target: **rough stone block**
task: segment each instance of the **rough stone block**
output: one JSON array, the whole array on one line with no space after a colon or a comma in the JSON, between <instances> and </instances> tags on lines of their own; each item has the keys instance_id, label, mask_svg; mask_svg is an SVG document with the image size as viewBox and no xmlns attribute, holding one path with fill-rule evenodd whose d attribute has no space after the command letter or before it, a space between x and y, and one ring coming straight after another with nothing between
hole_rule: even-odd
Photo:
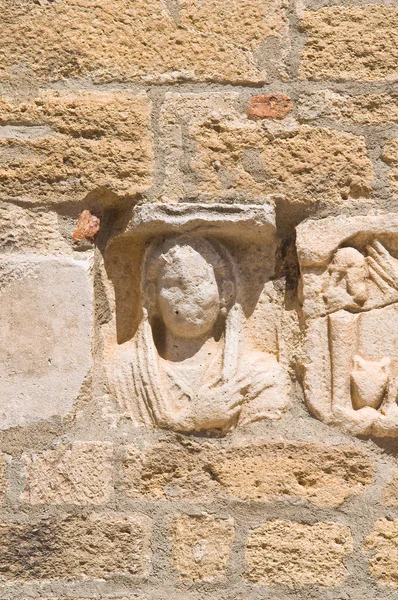
<instances>
[{"instance_id":1,"label":"rough stone block","mask_svg":"<svg viewBox=\"0 0 398 600\"><path fill-rule=\"evenodd\" d=\"M382 490L381 495L382 501L384 505L394 507L398 506L398 476L396 473L388 485Z\"/></svg>"},{"instance_id":2,"label":"rough stone block","mask_svg":"<svg viewBox=\"0 0 398 600\"><path fill-rule=\"evenodd\" d=\"M199 196L209 199L216 198L237 198L241 202L260 201L268 196L283 195L292 202L308 204L315 202L340 203L349 198L370 197L374 170L367 154L364 138L358 136L321 127L299 126L292 123L285 127L281 125L275 130L275 124L266 120L251 120L235 108L236 99L232 94L228 96L195 94L167 94L160 118L162 130L162 147L171 149L166 156L166 176L163 192L166 198L175 198ZM183 157L192 147L193 155L189 163Z\"/></svg>"},{"instance_id":3,"label":"rough stone block","mask_svg":"<svg viewBox=\"0 0 398 600\"><path fill-rule=\"evenodd\" d=\"M70 412L91 369L91 337L93 324L92 309L92 287L89 262L51 257L3 255L0 259L0 308L2 316L0 328L0 429L24 425L65 415Z\"/></svg>"},{"instance_id":4,"label":"rough stone block","mask_svg":"<svg viewBox=\"0 0 398 600\"><path fill-rule=\"evenodd\" d=\"M14 205L7 202L0 202L0 253L21 252L71 255L71 249L66 240L62 237L58 223L57 215L52 212L48 212L35 208L31 209Z\"/></svg>"},{"instance_id":5,"label":"rough stone block","mask_svg":"<svg viewBox=\"0 0 398 600\"><path fill-rule=\"evenodd\" d=\"M349 527L335 523L319 522L312 525L278 520L271 520L253 530L249 537L246 549L247 578L253 582L265 585L276 585L283 584L292 587L307 585L311 584L316 585L333 586L343 582L347 573L343 559L353 551L353 542Z\"/></svg>"},{"instance_id":6,"label":"rough stone block","mask_svg":"<svg viewBox=\"0 0 398 600\"><path fill-rule=\"evenodd\" d=\"M147 97L119 91L101 92L80 91L63 93L47 91L33 101L17 105L0 98L0 171L0 191L3 197L12 199L19 198L36 202L53 201L79 201L92 191L105 189L122 197L131 197L150 188L153 155L151 135L149 129L151 105Z\"/></svg>"},{"instance_id":7,"label":"rough stone block","mask_svg":"<svg viewBox=\"0 0 398 600\"><path fill-rule=\"evenodd\" d=\"M231 547L234 536L234 522L232 518L221 519L208 515L191 516L185 515L178 515L170 520L170 533L172 544L172 550L174 566L178 571L181 578L195 580L209 580L223 575L225 566L229 560Z\"/></svg>"},{"instance_id":8,"label":"rough stone block","mask_svg":"<svg viewBox=\"0 0 398 600\"><path fill-rule=\"evenodd\" d=\"M388 178L391 188L397 195L398 191L398 138L388 140L384 146L382 154L382 159L390 168L388 174Z\"/></svg>"},{"instance_id":9,"label":"rough stone block","mask_svg":"<svg viewBox=\"0 0 398 600\"><path fill-rule=\"evenodd\" d=\"M281 39L287 31L286 2L282 0L213 0L203 3L196 0L180 0L176 4L179 18L172 14L165 0L135 1L133 6L129 0L107 0L99 4L90 0L62 0L55 2L29 2L21 4L2 0L0 6L3 16L0 28L0 39L8 40L0 48L1 75L5 76L14 65L16 55L38 78L55 80L71 77L89 77L98 82L147 80L157 82L184 79L206 81L259 82L264 80L267 72L257 64L256 53L268 39ZM280 60L276 60L276 65L280 66Z\"/></svg>"},{"instance_id":10,"label":"rough stone block","mask_svg":"<svg viewBox=\"0 0 398 600\"><path fill-rule=\"evenodd\" d=\"M390 520L382 518L376 521L374 528L365 541L364 549L372 551L369 567L370 573L376 577L382 583L398 587L398 520Z\"/></svg>"},{"instance_id":11,"label":"rough stone block","mask_svg":"<svg viewBox=\"0 0 398 600\"><path fill-rule=\"evenodd\" d=\"M377 126L392 122L398 121L398 98L392 95L383 93L351 95L339 93L329 90L323 90L303 95L299 100L298 105L298 111L300 120L308 122L315 121L320 118L325 118L336 122L351 123L368 126Z\"/></svg>"},{"instance_id":12,"label":"rough stone block","mask_svg":"<svg viewBox=\"0 0 398 600\"><path fill-rule=\"evenodd\" d=\"M398 77L397 51L398 43L398 7L370 3L366 6L329 6L316 11L305 11L301 24L303 30L308 36L302 55L299 75L303 79L308 78L318 80L327 79L369 81L396 81Z\"/></svg>"},{"instance_id":13,"label":"rough stone block","mask_svg":"<svg viewBox=\"0 0 398 600\"><path fill-rule=\"evenodd\" d=\"M149 573L151 554L149 542L150 536L150 519L143 515L124 516L112 513L106 514L93 514L88 517L79 517L69 516L62 520L48 519L34 523L0 523L0 533L2 541L0 552L0 573L7 580L18 580L29 581L37 579L67 579L86 578L105 579L113 575L130 575L144 577Z\"/></svg>"},{"instance_id":14,"label":"rough stone block","mask_svg":"<svg viewBox=\"0 0 398 600\"><path fill-rule=\"evenodd\" d=\"M341 504L350 496L361 493L373 481L374 465L365 453L350 446L327 446L317 443L283 442L259 442L223 449L166 443L158 444L142 452L131 446L124 464L124 473L128 496L135 498L146 497L160 499L181 499L205 501L209 499L232 498L244 501L269 501L276 498L299 497L304 498L318 506L336 506Z\"/></svg>"},{"instance_id":15,"label":"rough stone block","mask_svg":"<svg viewBox=\"0 0 398 600\"><path fill-rule=\"evenodd\" d=\"M108 501L112 493L112 455L113 447L111 443L93 442L75 442L70 446L60 445L56 449L45 451L39 454L33 453L27 453L23 455L27 483L24 495L24 500L32 504L60 504L64 503L79 504L100 504Z\"/></svg>"}]
</instances>

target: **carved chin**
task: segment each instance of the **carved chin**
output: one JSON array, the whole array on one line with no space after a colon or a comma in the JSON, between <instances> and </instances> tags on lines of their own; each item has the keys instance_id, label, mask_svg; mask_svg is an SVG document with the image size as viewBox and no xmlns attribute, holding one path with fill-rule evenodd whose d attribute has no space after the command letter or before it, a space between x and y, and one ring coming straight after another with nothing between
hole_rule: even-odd
<instances>
[{"instance_id":1,"label":"carved chin","mask_svg":"<svg viewBox=\"0 0 398 600\"><path fill-rule=\"evenodd\" d=\"M179 319L176 314L176 318L168 319L165 322L166 327L175 335L179 337L193 339L204 335L212 329L216 319L200 319L184 318L182 315Z\"/></svg>"}]
</instances>

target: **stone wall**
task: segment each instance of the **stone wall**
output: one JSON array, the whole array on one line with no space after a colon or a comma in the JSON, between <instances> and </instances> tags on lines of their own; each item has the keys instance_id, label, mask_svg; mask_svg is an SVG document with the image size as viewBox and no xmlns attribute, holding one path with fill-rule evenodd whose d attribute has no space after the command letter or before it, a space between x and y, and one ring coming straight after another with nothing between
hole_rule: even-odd
<instances>
[{"instance_id":1,"label":"stone wall","mask_svg":"<svg viewBox=\"0 0 398 600\"><path fill-rule=\"evenodd\" d=\"M398 597L398 420L397 410L398 338L395 310L398 299L398 7L392 2L305 0L0 0L0 597L5 599L224 600L390 600ZM186 323L200 327L214 312L213 332L171 337L155 321L165 311L151 293L191 314L199 287L205 310ZM198 370L207 364L196 338L205 340L215 357L201 392L190 396ZM174 280L186 276L185 264L192 279L181 299ZM179 380L173 370L182 363L190 367ZM177 309L167 318L178 328ZM163 289L151 267L162 272ZM221 295L215 310L208 298Z\"/></svg>"}]
</instances>

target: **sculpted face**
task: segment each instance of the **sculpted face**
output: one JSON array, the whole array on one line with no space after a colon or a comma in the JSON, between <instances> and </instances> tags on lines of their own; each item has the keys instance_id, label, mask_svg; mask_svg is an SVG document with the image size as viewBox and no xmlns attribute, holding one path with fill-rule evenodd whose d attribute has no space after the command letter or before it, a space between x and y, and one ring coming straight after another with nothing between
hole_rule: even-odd
<instances>
[{"instance_id":1,"label":"sculpted face","mask_svg":"<svg viewBox=\"0 0 398 600\"><path fill-rule=\"evenodd\" d=\"M168 254L166 261L159 275L157 289L158 309L167 328L176 336L186 338L194 338L202 336L210 332L214 325L220 310L220 296L213 266L204 256L187 243L180 246L176 245Z\"/></svg>"}]
</instances>

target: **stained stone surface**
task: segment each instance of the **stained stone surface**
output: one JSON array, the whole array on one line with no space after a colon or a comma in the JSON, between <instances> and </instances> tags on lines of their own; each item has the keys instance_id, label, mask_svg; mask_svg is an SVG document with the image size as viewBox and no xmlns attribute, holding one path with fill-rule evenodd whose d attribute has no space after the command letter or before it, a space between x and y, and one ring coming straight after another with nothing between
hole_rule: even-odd
<instances>
[{"instance_id":1,"label":"stained stone surface","mask_svg":"<svg viewBox=\"0 0 398 600\"><path fill-rule=\"evenodd\" d=\"M0 400L0 428L5 429L65 416L71 411L92 366L91 345L93 321L90 260L77 260L28 255L15 257L3 255L0 260L0 302L1 310L0 381L2 390Z\"/></svg>"}]
</instances>

